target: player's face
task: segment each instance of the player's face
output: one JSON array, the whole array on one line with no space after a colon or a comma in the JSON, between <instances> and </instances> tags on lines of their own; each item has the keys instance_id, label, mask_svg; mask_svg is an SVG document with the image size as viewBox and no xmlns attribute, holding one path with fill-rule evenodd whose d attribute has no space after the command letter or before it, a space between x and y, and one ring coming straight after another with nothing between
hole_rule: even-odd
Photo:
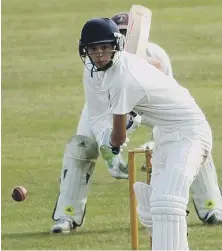
<instances>
[{"instance_id":1,"label":"player's face","mask_svg":"<svg viewBox=\"0 0 222 251\"><path fill-rule=\"evenodd\" d=\"M88 54L93 62L96 66L98 68L102 68L107 65L110 61L114 52L113 49L113 45L109 43L104 44L92 45L87 48L88 50Z\"/></svg>"}]
</instances>

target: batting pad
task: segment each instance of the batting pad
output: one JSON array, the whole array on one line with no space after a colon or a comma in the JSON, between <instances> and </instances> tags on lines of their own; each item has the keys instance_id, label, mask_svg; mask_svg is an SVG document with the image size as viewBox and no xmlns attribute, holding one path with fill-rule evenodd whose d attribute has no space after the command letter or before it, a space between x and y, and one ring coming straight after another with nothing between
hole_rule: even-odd
<instances>
[{"instance_id":1,"label":"batting pad","mask_svg":"<svg viewBox=\"0 0 222 251\"><path fill-rule=\"evenodd\" d=\"M205 218L209 211L216 209L222 211L222 197L218 183L218 180L215 166L213 162L212 157L210 154L207 159L202 165L198 174L196 178L191 186L191 191L193 194L193 198L196 210L199 218L202 220Z\"/></svg>"},{"instance_id":2,"label":"batting pad","mask_svg":"<svg viewBox=\"0 0 222 251\"><path fill-rule=\"evenodd\" d=\"M163 195L157 196L153 196L152 200L150 204L151 206L151 210L153 226L153 236L152 234L153 239L152 250L188 250L187 234L186 211L187 199L176 196L168 195Z\"/></svg>"},{"instance_id":3,"label":"batting pad","mask_svg":"<svg viewBox=\"0 0 222 251\"><path fill-rule=\"evenodd\" d=\"M152 230L152 218L150 212L150 200L152 189L148 184L140 182L136 182L135 184L134 182L134 190L138 205L137 207L137 211L141 224L148 228L148 229L151 234Z\"/></svg>"},{"instance_id":4,"label":"batting pad","mask_svg":"<svg viewBox=\"0 0 222 251\"><path fill-rule=\"evenodd\" d=\"M81 225L83 221L84 217L87 198L87 194L89 189L91 178L93 172L95 167L95 163L98 156L98 147L96 142L89 138L84 136L76 135L67 143L64 155L62 172L61 175L60 192L59 197L54 210L53 219L56 220L60 219L62 217L67 216L75 221L76 225Z\"/></svg>"}]
</instances>

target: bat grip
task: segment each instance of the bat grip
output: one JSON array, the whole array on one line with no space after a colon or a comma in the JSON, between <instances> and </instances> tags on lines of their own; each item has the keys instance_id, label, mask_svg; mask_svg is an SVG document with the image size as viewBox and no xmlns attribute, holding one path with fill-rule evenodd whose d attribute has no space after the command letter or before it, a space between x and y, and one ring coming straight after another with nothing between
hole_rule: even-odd
<instances>
[{"instance_id":1,"label":"bat grip","mask_svg":"<svg viewBox=\"0 0 222 251\"><path fill-rule=\"evenodd\" d=\"M111 147L111 150L114 155L118 155L120 152L120 147L118 146L113 146L110 141L109 143Z\"/></svg>"},{"instance_id":2,"label":"bat grip","mask_svg":"<svg viewBox=\"0 0 222 251\"><path fill-rule=\"evenodd\" d=\"M118 155L120 151L120 147L112 147L112 149L111 149L113 154L116 155Z\"/></svg>"}]
</instances>

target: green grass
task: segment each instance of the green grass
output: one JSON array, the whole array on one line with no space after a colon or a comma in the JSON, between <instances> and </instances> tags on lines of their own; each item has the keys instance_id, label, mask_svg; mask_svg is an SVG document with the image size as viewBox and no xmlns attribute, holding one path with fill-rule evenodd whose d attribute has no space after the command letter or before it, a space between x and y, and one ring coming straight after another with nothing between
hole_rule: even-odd
<instances>
[{"instance_id":1,"label":"green grass","mask_svg":"<svg viewBox=\"0 0 222 251\"><path fill-rule=\"evenodd\" d=\"M79 0L54 0L40 1L4 0L2 4L2 249L102 249L130 249L128 194L127 182L114 180L110 176L100 159L93 178L92 189L89 196L86 220L84 225L77 233L67 236L53 236L48 233L52 224L51 215L58 192L58 183L64 146L68 138L74 134L84 101L83 90L81 80L83 66L77 52L77 44L82 26L86 19L97 16L111 16L117 12L127 10L135 1ZM222 35L221 31L222 23L222 0L188 0L184 1L168 0L149 0L149 6L153 11L151 39L165 48L171 57L175 75L182 85L188 87L206 114L212 127L214 135L214 145L213 154L218 171L219 180L222 184L222 85L221 81L222 75L221 65L222 57ZM189 237L191 249L221 249L222 226L216 226L210 227L202 225L195 214L191 204L191 213L189 217L190 233ZM13 202L10 196L11 190L17 184L23 185L28 189L29 195L28 199L22 203ZM145 129L141 128L140 132L133 135L130 146L137 146L144 142L144 133L148 135ZM147 239L145 230L140 226L140 249L147 249ZM136 3L146 5L147 1L143 0Z\"/></svg>"}]
</instances>

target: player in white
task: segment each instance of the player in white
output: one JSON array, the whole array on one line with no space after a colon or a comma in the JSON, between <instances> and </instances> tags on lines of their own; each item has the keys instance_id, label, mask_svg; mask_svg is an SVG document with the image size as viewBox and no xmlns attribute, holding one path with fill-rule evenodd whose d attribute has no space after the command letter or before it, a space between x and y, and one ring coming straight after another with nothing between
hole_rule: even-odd
<instances>
[{"instance_id":1,"label":"player in white","mask_svg":"<svg viewBox=\"0 0 222 251\"><path fill-rule=\"evenodd\" d=\"M81 226L84 220L86 208L87 196L91 180L99 153L99 145L102 133L107 128L112 128L112 115L110 112L110 103L107 86L103 86L103 78L104 72L98 72L94 73L89 59L87 59L83 75L83 80L85 92L85 98L86 102L83 109L77 130L76 135L72 137L66 145L63 160L63 164L61 172L59 196L55 206L52 218L56 221L51 230L54 233L68 233L72 230ZM127 165L122 159L120 155L115 155L108 151L103 153L103 157L111 175L118 179L128 179ZM93 72L91 72L86 68L90 68ZM132 130L130 126L128 130Z\"/></svg>"},{"instance_id":2,"label":"player in white","mask_svg":"<svg viewBox=\"0 0 222 251\"><path fill-rule=\"evenodd\" d=\"M144 183L137 182L134 187L138 203L138 213L142 223L150 229L150 215L152 219L152 250L188 250L186 211L189 198L189 190L199 171L201 164L205 162L212 148L212 136L210 127L204 115L188 91L177 83L175 79L167 76L150 64L144 59L123 51L123 39L116 24L110 19L99 18L87 21L82 30L79 48L80 55L84 62L89 58L92 66L90 72L92 77L98 73L102 73L103 77L102 85L107 87L110 97L110 109L113 115L113 124L112 129L106 129L101 138L100 149L101 153L105 152L118 153L121 146L125 141L126 135L127 114L133 110L142 116L142 124L155 127L154 134L155 147L153 151L152 163L153 169L151 181L151 186ZM94 108L89 106L89 110Z\"/></svg>"},{"instance_id":3,"label":"player in white","mask_svg":"<svg viewBox=\"0 0 222 251\"><path fill-rule=\"evenodd\" d=\"M94 73L93 78L87 68L93 67L88 59L83 74L83 80L85 92L85 104L83 109L81 115L76 134L69 141L66 146L64 154L60 180L60 188L58 200L57 200L52 217L56 221L51 230L54 233L66 233L71 231L71 230L81 226L84 220L85 216L87 197L91 180L97 159L99 154L98 147L100 141L101 135L106 128L111 128L112 124L112 117L109 110L110 106L108 91L107 87L103 85L103 72ZM128 179L128 174L127 165L120 155L115 155L109 152L103 152L102 156L112 177L119 179ZM127 126L129 132L133 131L140 124L130 120ZM95 109L88 109L88 107L92 107Z\"/></svg>"},{"instance_id":4,"label":"player in white","mask_svg":"<svg viewBox=\"0 0 222 251\"><path fill-rule=\"evenodd\" d=\"M198 216L204 223L215 224L222 224L222 197L218 181L216 170L214 163L212 159L211 153L208 158L204 163L200 170L200 171L196 178L191 187L193 198L194 205ZM154 65L167 75L173 77L173 73L171 63L168 55L163 48L156 44L148 42L147 49L147 55L148 61ZM111 18L117 25L121 33L126 36L127 28L129 17L128 12L122 12L115 15ZM155 147L154 146L152 141L147 144L146 142L145 146Z\"/></svg>"}]
</instances>

